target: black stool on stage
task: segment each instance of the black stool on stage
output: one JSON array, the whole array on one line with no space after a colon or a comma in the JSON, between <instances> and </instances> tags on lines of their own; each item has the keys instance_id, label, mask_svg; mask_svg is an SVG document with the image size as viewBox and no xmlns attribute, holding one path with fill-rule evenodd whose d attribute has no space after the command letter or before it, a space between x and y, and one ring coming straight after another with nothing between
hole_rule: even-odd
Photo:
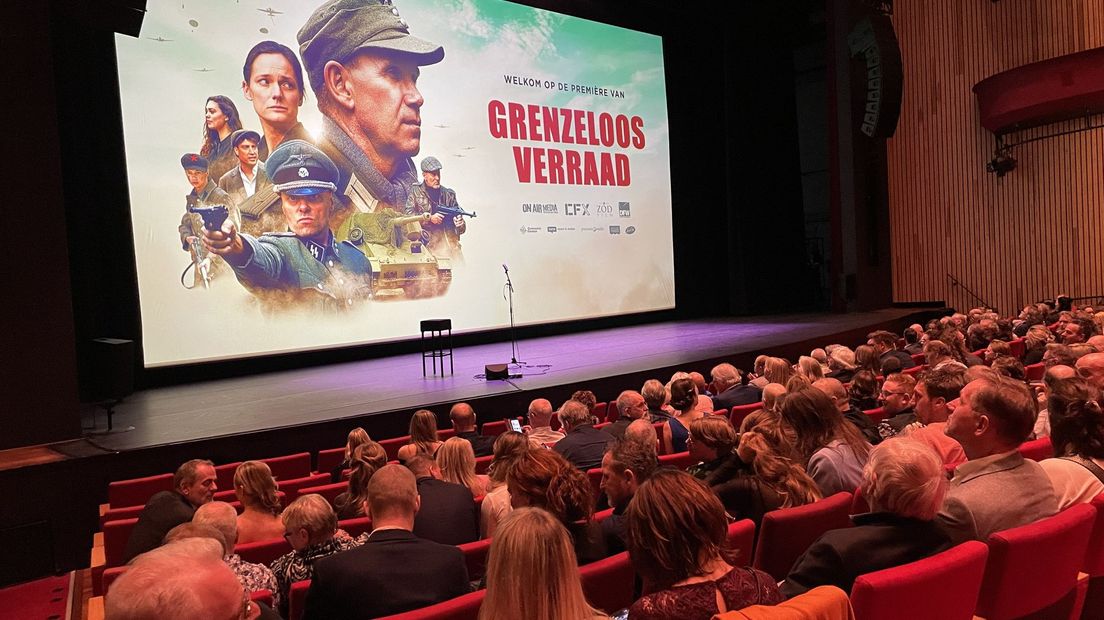
<instances>
[{"instance_id":1,"label":"black stool on stage","mask_svg":"<svg viewBox=\"0 0 1104 620\"><path fill-rule=\"evenodd\" d=\"M444 373L444 358L448 357L450 364L450 370L449 374L453 374L453 353L451 329L451 319L432 319L420 321L422 352L423 378L427 375L425 361L427 357L432 359L434 375L437 375L437 363L440 359L442 377ZM448 332L446 336L443 332Z\"/></svg>"}]
</instances>

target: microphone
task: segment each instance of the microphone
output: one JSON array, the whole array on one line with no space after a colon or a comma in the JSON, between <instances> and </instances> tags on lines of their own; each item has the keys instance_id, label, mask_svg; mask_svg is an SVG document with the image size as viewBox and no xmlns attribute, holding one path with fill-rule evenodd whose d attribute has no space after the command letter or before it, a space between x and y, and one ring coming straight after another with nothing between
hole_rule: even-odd
<instances>
[{"instance_id":1,"label":"microphone","mask_svg":"<svg viewBox=\"0 0 1104 620\"><path fill-rule=\"evenodd\" d=\"M505 273L508 273L508 269L507 264L503 263L502 266L504 270Z\"/></svg>"}]
</instances>

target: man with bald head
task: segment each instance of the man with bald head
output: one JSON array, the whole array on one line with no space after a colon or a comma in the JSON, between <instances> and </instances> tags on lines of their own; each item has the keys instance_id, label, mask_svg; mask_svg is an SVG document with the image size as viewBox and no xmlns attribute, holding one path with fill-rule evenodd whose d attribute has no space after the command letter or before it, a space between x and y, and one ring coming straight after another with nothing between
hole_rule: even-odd
<instances>
[{"instance_id":1,"label":"man with bald head","mask_svg":"<svg viewBox=\"0 0 1104 620\"><path fill-rule=\"evenodd\" d=\"M470 442L476 457L487 456L493 454L494 437L486 437L479 434L476 429L476 415L473 409L469 404L462 402L454 405L450 411L450 416L456 436L464 439Z\"/></svg>"},{"instance_id":2,"label":"man with bald head","mask_svg":"<svg viewBox=\"0 0 1104 620\"><path fill-rule=\"evenodd\" d=\"M1090 353L1079 358L1076 363L1076 368L1077 374L1086 380L1089 384L1098 389L1104 390L1104 353Z\"/></svg>"},{"instance_id":3,"label":"man with bald head","mask_svg":"<svg viewBox=\"0 0 1104 620\"><path fill-rule=\"evenodd\" d=\"M658 449L658 435L655 429L654 423L645 418L634 421L627 426L624 436L624 441L634 441L649 447L656 453Z\"/></svg>"},{"instance_id":4,"label":"man with bald head","mask_svg":"<svg viewBox=\"0 0 1104 620\"><path fill-rule=\"evenodd\" d=\"M305 620L338 618L365 619L395 614L435 604L469 592L468 575L463 554L457 547L420 539L413 534L414 520L421 505L414 474L402 465L389 464L377 471L368 483L367 513L371 516L373 529L365 544L357 548L321 559L316 562L303 616Z\"/></svg>"},{"instance_id":5,"label":"man with bald head","mask_svg":"<svg viewBox=\"0 0 1104 620\"><path fill-rule=\"evenodd\" d=\"M635 391L626 390L619 395L616 401L618 416L616 421L601 429L620 440L624 435L627 428L633 421L644 418L648 412L648 407L642 395Z\"/></svg>"},{"instance_id":6,"label":"man with bald head","mask_svg":"<svg viewBox=\"0 0 1104 620\"><path fill-rule=\"evenodd\" d=\"M716 393L713 398L714 408L719 409L730 409L735 406L761 402L761 390L752 384L744 385L740 371L730 364L722 363L714 367L711 372L714 389Z\"/></svg>"},{"instance_id":7,"label":"man with bald head","mask_svg":"<svg viewBox=\"0 0 1104 620\"><path fill-rule=\"evenodd\" d=\"M966 384L947 422L945 433L961 444L968 461L957 467L937 520L955 544L969 540L986 541L993 533L1033 522L1055 514L1058 509L1057 499L1047 474L1036 462L1024 459L1017 448L1030 436L1035 412L1034 396L1022 382L1002 377L993 381L979 380Z\"/></svg>"},{"instance_id":8,"label":"man with bald head","mask_svg":"<svg viewBox=\"0 0 1104 620\"><path fill-rule=\"evenodd\" d=\"M553 410L549 400L542 398L532 400L527 411L530 428L526 434L533 448L550 448L565 436L564 433L552 430L551 425Z\"/></svg>"},{"instance_id":9,"label":"man with bald head","mask_svg":"<svg viewBox=\"0 0 1104 620\"><path fill-rule=\"evenodd\" d=\"M882 440L876 425L872 419L857 408L853 406L848 393L842 382L833 378L823 378L815 381L812 385L830 397L845 419L856 427L871 444L878 444Z\"/></svg>"}]
</instances>

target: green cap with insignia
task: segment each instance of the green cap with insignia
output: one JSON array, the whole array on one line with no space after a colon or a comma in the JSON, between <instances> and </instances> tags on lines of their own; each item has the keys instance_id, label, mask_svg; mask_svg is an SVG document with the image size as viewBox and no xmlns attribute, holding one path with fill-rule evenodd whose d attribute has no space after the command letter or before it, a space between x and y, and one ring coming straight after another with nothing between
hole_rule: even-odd
<instances>
[{"instance_id":1,"label":"green cap with insignia","mask_svg":"<svg viewBox=\"0 0 1104 620\"><path fill-rule=\"evenodd\" d=\"M313 12L297 35L301 54L313 92L320 93L323 87L323 70L327 61L345 62L361 49L375 49L394 52L411 58L419 65L435 64L443 59L444 51L441 46L410 35L408 26L390 0L329 0Z\"/></svg>"},{"instance_id":2,"label":"green cap with insignia","mask_svg":"<svg viewBox=\"0 0 1104 620\"><path fill-rule=\"evenodd\" d=\"M326 191L335 192L339 173L338 169L331 159L315 146L303 140L291 140L280 144L270 155L266 163L266 170L270 170L269 174L274 191L296 195L314 195Z\"/></svg>"}]
</instances>

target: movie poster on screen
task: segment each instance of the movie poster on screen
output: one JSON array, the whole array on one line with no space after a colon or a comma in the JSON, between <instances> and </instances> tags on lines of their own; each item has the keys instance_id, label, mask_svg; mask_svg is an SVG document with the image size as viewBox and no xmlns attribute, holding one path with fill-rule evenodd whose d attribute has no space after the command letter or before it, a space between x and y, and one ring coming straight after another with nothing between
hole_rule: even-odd
<instances>
[{"instance_id":1,"label":"movie poster on screen","mask_svg":"<svg viewBox=\"0 0 1104 620\"><path fill-rule=\"evenodd\" d=\"M661 37L496 0L361 2L272 2L270 6L210 0L150 1L140 37L117 36L123 121L146 366L159 366L417 337L421 319L450 317L457 332L508 326L505 270L513 283L515 318L522 325L674 308L668 127ZM243 252L224 259L209 253L201 240L205 220L232 221ZM302 66L301 84L286 53L267 51L243 67L250 50L267 40L288 50ZM328 155L339 171L327 203L325 168L312 153ZM317 150L292 150L297 139Z\"/></svg>"}]
</instances>

